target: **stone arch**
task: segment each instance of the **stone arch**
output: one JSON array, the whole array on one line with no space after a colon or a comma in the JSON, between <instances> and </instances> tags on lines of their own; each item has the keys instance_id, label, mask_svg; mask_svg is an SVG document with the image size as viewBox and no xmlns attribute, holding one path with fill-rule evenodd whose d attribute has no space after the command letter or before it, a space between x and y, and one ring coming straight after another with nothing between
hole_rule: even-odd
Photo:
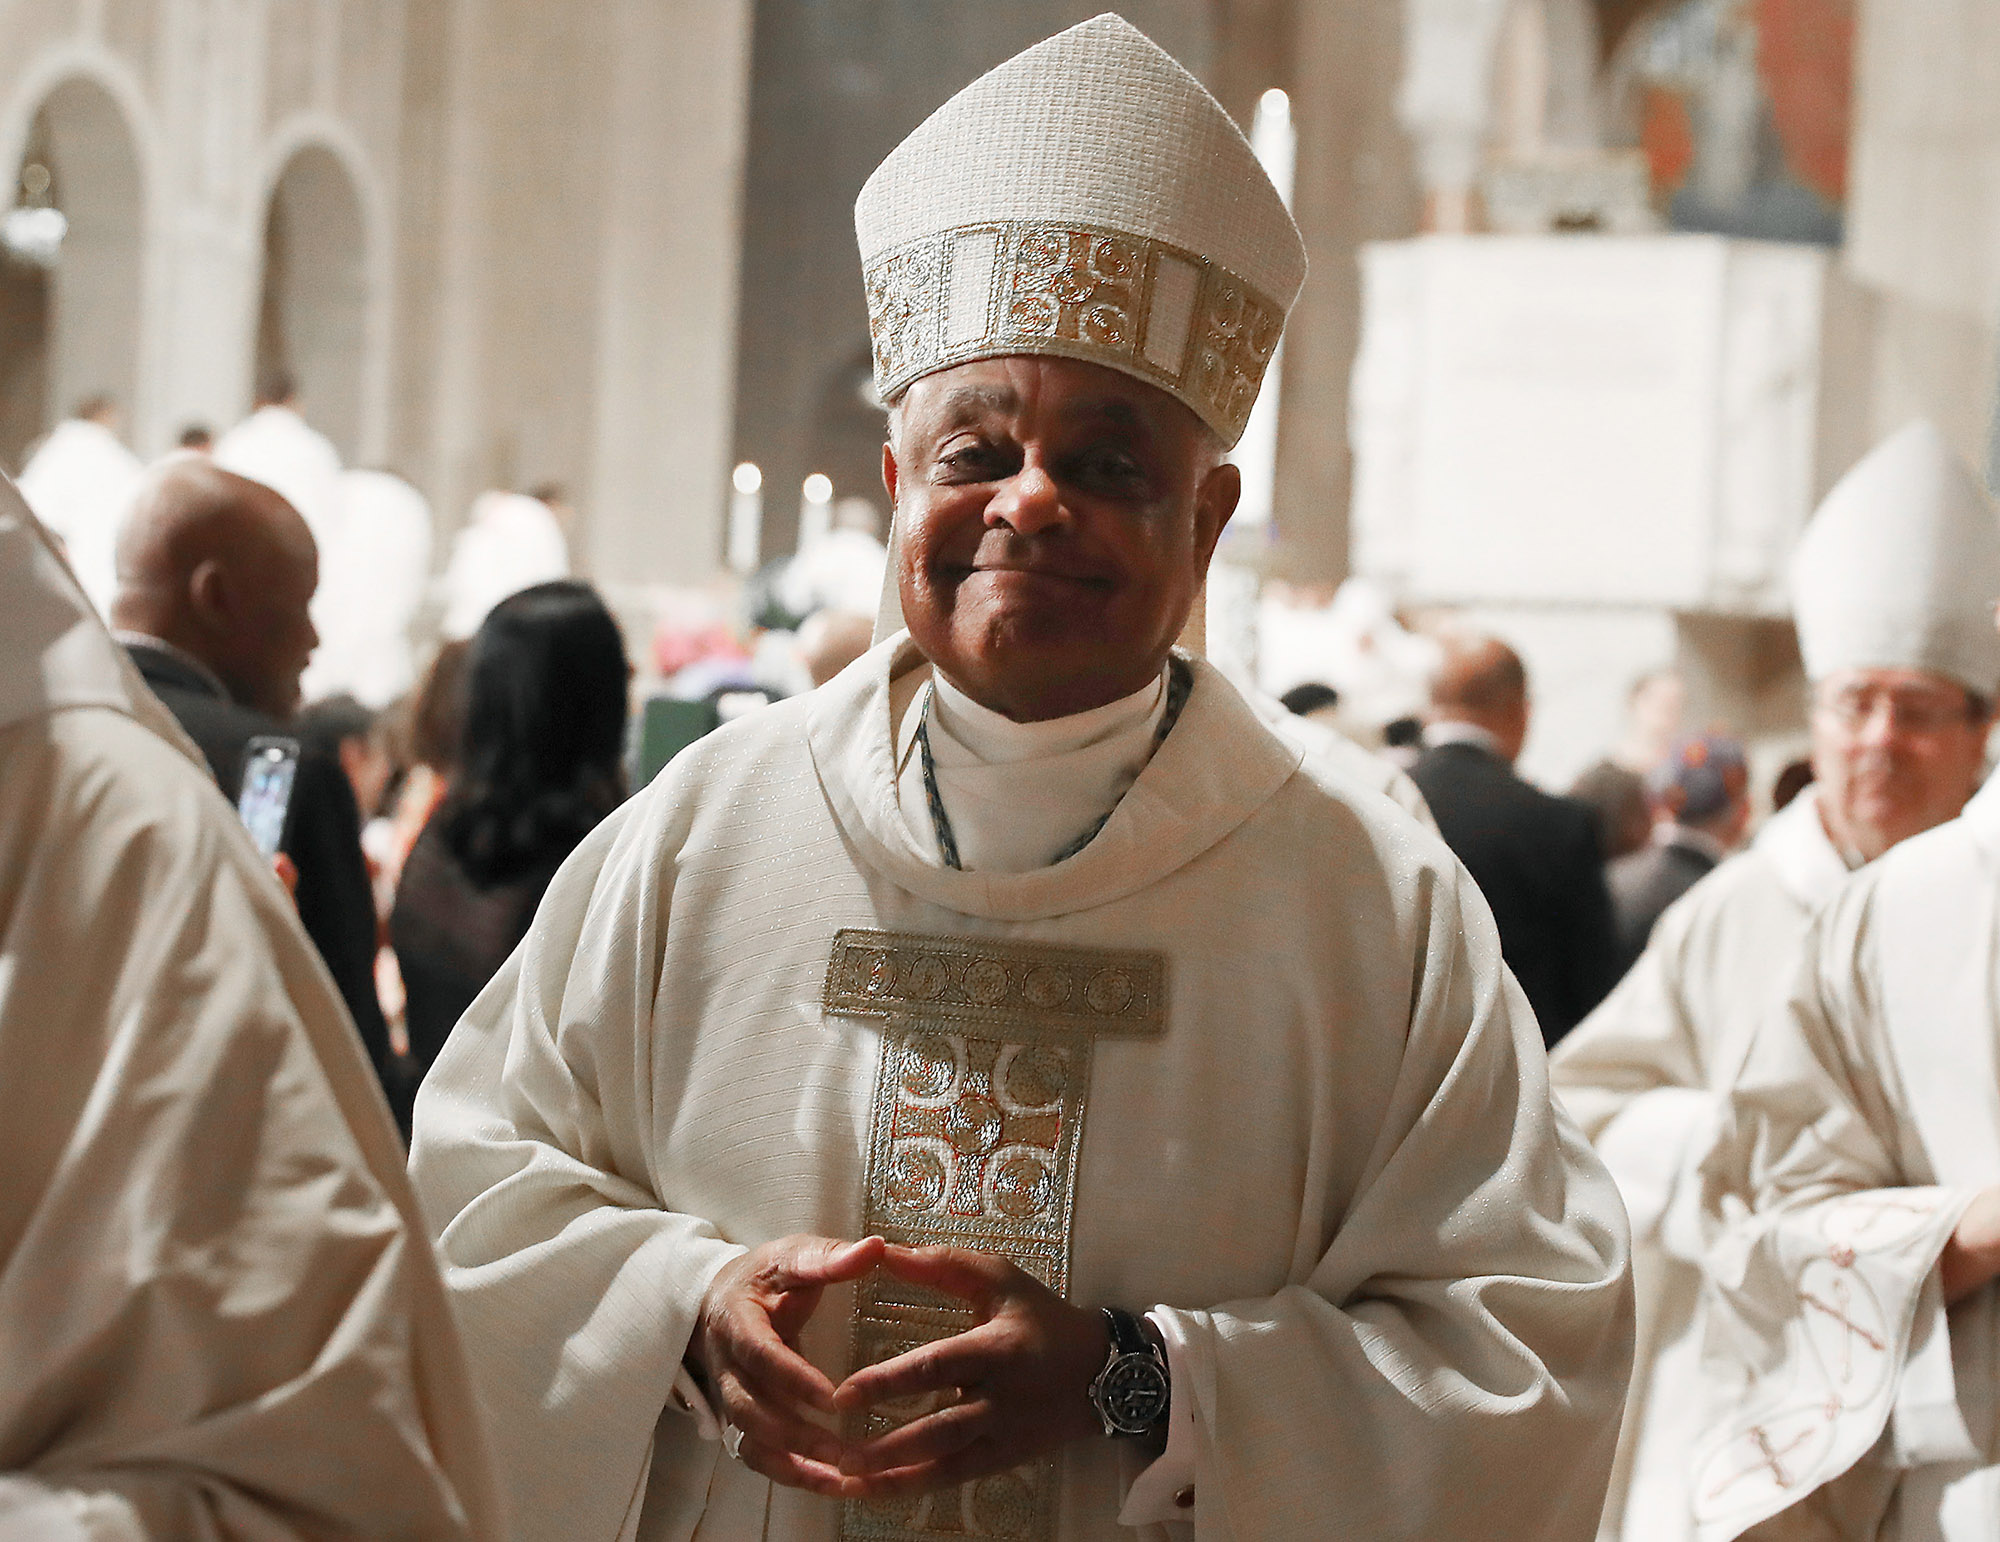
<instances>
[{"instance_id":1,"label":"stone arch","mask_svg":"<svg viewBox=\"0 0 2000 1542\"><path fill-rule=\"evenodd\" d=\"M351 462L363 458L374 307L369 212L361 184L345 156L328 143L310 139L289 150L270 181L262 228L262 274L255 329L254 373L282 367L296 379L306 415Z\"/></svg>"},{"instance_id":2,"label":"stone arch","mask_svg":"<svg viewBox=\"0 0 2000 1542\"><path fill-rule=\"evenodd\" d=\"M44 265L0 257L0 326L5 328L4 391L13 408L0 422L0 456L15 465L27 443L86 398L105 392L117 400L129 425L137 419L147 218L141 142L118 95L90 75L69 73L42 94L6 167L8 206L39 202L57 209L66 223L59 243Z\"/></svg>"}]
</instances>

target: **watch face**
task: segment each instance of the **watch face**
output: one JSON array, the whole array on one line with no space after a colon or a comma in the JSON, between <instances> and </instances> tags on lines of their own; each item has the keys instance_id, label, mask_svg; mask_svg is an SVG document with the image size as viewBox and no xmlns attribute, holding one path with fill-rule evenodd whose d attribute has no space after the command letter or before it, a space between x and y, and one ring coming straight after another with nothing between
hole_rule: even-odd
<instances>
[{"instance_id":1,"label":"watch face","mask_svg":"<svg viewBox=\"0 0 2000 1542\"><path fill-rule=\"evenodd\" d=\"M1144 1433L1157 1424L1166 1411L1169 1385L1165 1372L1149 1354L1122 1355L1106 1370L1101 1386L1101 1404L1104 1415L1115 1428L1130 1435Z\"/></svg>"}]
</instances>

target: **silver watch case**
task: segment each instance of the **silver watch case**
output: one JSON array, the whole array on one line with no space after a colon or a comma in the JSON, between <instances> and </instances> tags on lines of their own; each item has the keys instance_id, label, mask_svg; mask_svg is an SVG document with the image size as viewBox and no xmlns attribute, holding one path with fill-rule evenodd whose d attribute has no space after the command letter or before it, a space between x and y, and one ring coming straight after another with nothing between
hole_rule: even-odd
<instances>
[{"instance_id":1,"label":"silver watch case","mask_svg":"<svg viewBox=\"0 0 2000 1542\"><path fill-rule=\"evenodd\" d=\"M1170 1381L1163 1354L1139 1330L1135 1320L1127 1317L1123 1323L1107 1308L1106 1315L1112 1326L1112 1345L1105 1364L1089 1388L1089 1395L1107 1436L1139 1437L1155 1431L1166 1419L1170 1404Z\"/></svg>"}]
</instances>

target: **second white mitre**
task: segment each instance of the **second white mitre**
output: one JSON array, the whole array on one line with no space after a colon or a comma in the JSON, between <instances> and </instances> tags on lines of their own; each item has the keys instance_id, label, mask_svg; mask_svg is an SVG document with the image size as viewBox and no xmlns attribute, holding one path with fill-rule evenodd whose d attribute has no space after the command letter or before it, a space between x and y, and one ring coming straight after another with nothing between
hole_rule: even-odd
<instances>
[{"instance_id":1,"label":"second white mitre","mask_svg":"<svg viewBox=\"0 0 2000 1542\"><path fill-rule=\"evenodd\" d=\"M1941 674L1988 698L2000 682L2000 637L1992 622L1994 600L2000 593L2000 532L1991 503L1933 423L1919 420L1889 436L1851 469L1828 494L1800 540L1791 568L1795 618L1807 677L1819 682L1848 669L1906 669Z\"/></svg>"}]
</instances>

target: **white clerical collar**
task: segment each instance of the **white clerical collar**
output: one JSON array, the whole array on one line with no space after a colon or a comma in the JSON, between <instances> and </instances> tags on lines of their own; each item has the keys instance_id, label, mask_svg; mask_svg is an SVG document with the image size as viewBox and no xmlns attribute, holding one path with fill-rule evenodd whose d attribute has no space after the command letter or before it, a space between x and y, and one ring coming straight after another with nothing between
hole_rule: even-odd
<instances>
[{"instance_id":1,"label":"white clerical collar","mask_svg":"<svg viewBox=\"0 0 2000 1542\"><path fill-rule=\"evenodd\" d=\"M1017 722L977 702L935 669L932 676L933 748L940 765L953 762L1001 765L1071 753L1142 724L1151 728L1165 702L1165 671L1134 694L1081 713L1032 723Z\"/></svg>"},{"instance_id":2,"label":"white clerical collar","mask_svg":"<svg viewBox=\"0 0 2000 1542\"><path fill-rule=\"evenodd\" d=\"M929 687L916 692L896 718L897 799L906 827L924 850L943 860L915 746L916 731L928 707L931 749L937 787L964 870L1018 874L1053 864L1109 814L1149 761L1167 705L1166 672L1136 693L1087 712L1035 723L1019 723L979 704L933 669Z\"/></svg>"},{"instance_id":3,"label":"white clerical collar","mask_svg":"<svg viewBox=\"0 0 2000 1542\"><path fill-rule=\"evenodd\" d=\"M1789 804L1765 822L1752 844L1772 865L1782 886L1802 907L1815 911L1838 891L1851 872L1849 864L1827 833L1818 805L1817 788L1808 785Z\"/></svg>"}]
</instances>

